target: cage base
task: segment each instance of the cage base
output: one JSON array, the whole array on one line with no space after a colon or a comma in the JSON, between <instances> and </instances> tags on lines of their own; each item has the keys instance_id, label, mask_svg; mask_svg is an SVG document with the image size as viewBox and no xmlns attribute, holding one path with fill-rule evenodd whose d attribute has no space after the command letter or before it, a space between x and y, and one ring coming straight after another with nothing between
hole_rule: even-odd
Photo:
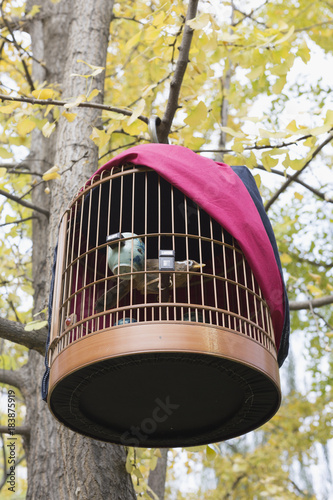
<instances>
[{"instance_id":1,"label":"cage base","mask_svg":"<svg viewBox=\"0 0 333 500\"><path fill-rule=\"evenodd\" d=\"M48 401L50 409L57 419L72 430L99 440L130 446L147 447L169 447L194 446L226 440L246 433L260 426L272 417L279 408L281 397L278 367L276 360L261 344L242 334L226 329L195 324L158 323L124 325L86 336L64 348L55 359L50 372L50 387Z\"/></svg>"}]
</instances>

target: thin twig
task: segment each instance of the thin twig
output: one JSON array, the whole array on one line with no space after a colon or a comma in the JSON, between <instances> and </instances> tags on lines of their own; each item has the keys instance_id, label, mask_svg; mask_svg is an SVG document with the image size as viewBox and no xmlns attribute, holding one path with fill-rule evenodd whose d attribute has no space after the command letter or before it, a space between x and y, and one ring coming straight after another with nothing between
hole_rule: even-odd
<instances>
[{"instance_id":1,"label":"thin twig","mask_svg":"<svg viewBox=\"0 0 333 500\"><path fill-rule=\"evenodd\" d=\"M38 217L34 216L26 218L17 220L14 221L1 224L0 223L0 227L3 227L9 225L18 224L22 224L20 223L26 222L33 219L38 219Z\"/></svg>"},{"instance_id":2,"label":"thin twig","mask_svg":"<svg viewBox=\"0 0 333 500\"><path fill-rule=\"evenodd\" d=\"M1 4L0 8L1 12L1 16L5 25L12 36L13 44L18 52L22 63L25 75L31 91L35 90L34 84L33 83L32 78L29 72L28 67L21 53L21 50L19 45L16 40L14 33L6 19L3 10L3 5L4 1L2 1Z\"/></svg>"},{"instance_id":3,"label":"thin twig","mask_svg":"<svg viewBox=\"0 0 333 500\"><path fill-rule=\"evenodd\" d=\"M315 157L323 148L326 145L333 139L333 134L330 134L315 150L311 156L302 168L293 175L288 178L282 185L265 205L266 212L278 198L282 192L284 192L290 184L298 178L301 173L303 173L310 163Z\"/></svg>"},{"instance_id":4,"label":"thin twig","mask_svg":"<svg viewBox=\"0 0 333 500\"><path fill-rule=\"evenodd\" d=\"M179 54L173 78L170 84L170 91L165 112L157 131L160 142L167 143L167 138L170 131L173 119L177 109L178 109L178 101L181 87L185 73L189 60L189 54L191 43L193 36L193 29L186 23L195 17L197 12L198 0L190 0L189 3L186 18L186 22L180 47L179 48Z\"/></svg>"},{"instance_id":5,"label":"thin twig","mask_svg":"<svg viewBox=\"0 0 333 500\"><path fill-rule=\"evenodd\" d=\"M24 102L29 103L35 105L40 105L44 106L53 105L62 107L71 103L68 102L49 99L38 99L27 97L14 97L0 94L0 100L7 101L20 102ZM99 109L103 110L110 111L128 116L132 116L133 111L97 103L85 102L81 102L74 107L88 108ZM148 124L148 118L141 115L137 117L140 120L147 124Z\"/></svg>"},{"instance_id":6,"label":"thin twig","mask_svg":"<svg viewBox=\"0 0 333 500\"><path fill-rule=\"evenodd\" d=\"M294 179L294 183L295 182L301 185L323 200L330 203L333 203L333 199L327 198L326 199L326 195L322 193L318 190L314 188L300 179ZM285 174L285 173L275 169L270 169L270 173L276 174L288 178L293 177L289 174ZM262 170L267 172L267 171L264 166L260 165L256 165L255 168Z\"/></svg>"},{"instance_id":7,"label":"thin twig","mask_svg":"<svg viewBox=\"0 0 333 500\"><path fill-rule=\"evenodd\" d=\"M25 207L38 212L41 213L47 217L50 215L49 211L25 201L22 200L18 197L8 192L1 189L0 190L0 195L4 196L9 199L16 202Z\"/></svg>"}]
</instances>

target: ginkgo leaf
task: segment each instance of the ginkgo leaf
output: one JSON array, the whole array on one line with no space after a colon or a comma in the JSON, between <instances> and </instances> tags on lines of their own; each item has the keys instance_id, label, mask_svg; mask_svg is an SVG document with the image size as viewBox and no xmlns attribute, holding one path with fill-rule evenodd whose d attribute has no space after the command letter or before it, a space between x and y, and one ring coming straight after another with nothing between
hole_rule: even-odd
<instances>
[{"instance_id":1,"label":"ginkgo leaf","mask_svg":"<svg viewBox=\"0 0 333 500\"><path fill-rule=\"evenodd\" d=\"M46 100L48 99L52 99L55 93L53 89L49 89L45 88L45 89L36 90L32 91L32 95L37 99Z\"/></svg>"},{"instance_id":2,"label":"ginkgo leaf","mask_svg":"<svg viewBox=\"0 0 333 500\"><path fill-rule=\"evenodd\" d=\"M256 79L264 73L264 68L263 66L259 66L257 67L256 67L248 73L247 74L246 76L251 80L255 80Z\"/></svg>"},{"instance_id":3,"label":"ginkgo leaf","mask_svg":"<svg viewBox=\"0 0 333 500\"><path fill-rule=\"evenodd\" d=\"M42 6L34 4L31 9L26 16L26 18L31 18L35 16L36 14L40 12Z\"/></svg>"},{"instance_id":4,"label":"ginkgo leaf","mask_svg":"<svg viewBox=\"0 0 333 500\"><path fill-rule=\"evenodd\" d=\"M50 136L54 130L56 126L56 124L55 122L51 123L50 122L46 122L44 126L42 128L42 132L45 137L50 137Z\"/></svg>"},{"instance_id":5,"label":"ginkgo leaf","mask_svg":"<svg viewBox=\"0 0 333 500\"><path fill-rule=\"evenodd\" d=\"M17 130L19 134L19 135L23 136L28 134L29 133L36 127L36 123L28 118L27 118L20 120L17 125Z\"/></svg>"},{"instance_id":6,"label":"ginkgo leaf","mask_svg":"<svg viewBox=\"0 0 333 500\"><path fill-rule=\"evenodd\" d=\"M275 45L283 44L285 42L290 39L293 34L295 30L295 28L293 25L289 30L282 38L278 39L275 43Z\"/></svg>"},{"instance_id":7,"label":"ginkgo leaf","mask_svg":"<svg viewBox=\"0 0 333 500\"><path fill-rule=\"evenodd\" d=\"M142 31L138 31L132 38L130 38L126 44L125 48L125 52L127 52L132 48L138 43L139 43L140 39L141 39Z\"/></svg>"},{"instance_id":8,"label":"ginkgo leaf","mask_svg":"<svg viewBox=\"0 0 333 500\"><path fill-rule=\"evenodd\" d=\"M93 130L91 136L90 134L90 139L92 139L95 144L99 147L102 148L110 139L111 134L108 133L103 130L93 127Z\"/></svg>"},{"instance_id":9,"label":"ginkgo leaf","mask_svg":"<svg viewBox=\"0 0 333 500\"><path fill-rule=\"evenodd\" d=\"M285 253L282 253L280 256L281 263L284 264L288 264L292 262L292 259L289 254Z\"/></svg>"},{"instance_id":10,"label":"ginkgo leaf","mask_svg":"<svg viewBox=\"0 0 333 500\"><path fill-rule=\"evenodd\" d=\"M76 100L65 104L64 107L67 109L74 107L80 106L78 105L86 101L86 96L83 94L81 94L75 99Z\"/></svg>"},{"instance_id":11,"label":"ginkgo leaf","mask_svg":"<svg viewBox=\"0 0 333 500\"><path fill-rule=\"evenodd\" d=\"M203 28L207 26L210 21L210 14L206 13L201 13L200 15L192 19L187 21L187 25L189 25L192 29L197 30L203 29Z\"/></svg>"},{"instance_id":12,"label":"ginkgo leaf","mask_svg":"<svg viewBox=\"0 0 333 500\"><path fill-rule=\"evenodd\" d=\"M29 331L38 330L47 326L48 325L48 321L44 320L45 321L36 320L34 321L27 323L24 328L25 331Z\"/></svg>"},{"instance_id":13,"label":"ginkgo leaf","mask_svg":"<svg viewBox=\"0 0 333 500\"><path fill-rule=\"evenodd\" d=\"M191 127L195 127L199 125L206 119L207 115L207 108L204 102L200 101L196 107L194 109L184 120L185 123Z\"/></svg>"},{"instance_id":14,"label":"ginkgo leaf","mask_svg":"<svg viewBox=\"0 0 333 500\"><path fill-rule=\"evenodd\" d=\"M86 65L91 69L94 71L88 76L96 76L104 71L105 67L98 66L90 64L84 61L85 60L78 59L77 61L78 63L82 63Z\"/></svg>"},{"instance_id":15,"label":"ginkgo leaf","mask_svg":"<svg viewBox=\"0 0 333 500\"><path fill-rule=\"evenodd\" d=\"M73 122L77 115L77 113L75 113L63 112L62 115L67 121L72 122Z\"/></svg>"},{"instance_id":16,"label":"ginkgo leaf","mask_svg":"<svg viewBox=\"0 0 333 500\"><path fill-rule=\"evenodd\" d=\"M61 177L59 173L59 167L57 166L53 166L52 168L48 170L43 174L42 179L45 181L47 181L55 179L60 179Z\"/></svg>"},{"instance_id":17,"label":"ginkgo leaf","mask_svg":"<svg viewBox=\"0 0 333 500\"><path fill-rule=\"evenodd\" d=\"M7 114L11 114L17 108L19 108L21 104L18 102L13 102L11 103L0 107L0 113Z\"/></svg>"},{"instance_id":18,"label":"ginkgo leaf","mask_svg":"<svg viewBox=\"0 0 333 500\"><path fill-rule=\"evenodd\" d=\"M273 86L272 87L272 91L276 94L280 94L282 91L286 83L286 76L284 75L277 79Z\"/></svg>"},{"instance_id":19,"label":"ginkgo leaf","mask_svg":"<svg viewBox=\"0 0 333 500\"><path fill-rule=\"evenodd\" d=\"M244 138L246 137L244 133L240 131L236 131L233 129L229 127L227 127L221 126L220 129L221 130L234 137L240 138Z\"/></svg>"},{"instance_id":20,"label":"ginkgo leaf","mask_svg":"<svg viewBox=\"0 0 333 500\"><path fill-rule=\"evenodd\" d=\"M132 124L142 113L145 107L145 100L141 98L133 111L132 115L129 118L127 122L127 124L128 126Z\"/></svg>"},{"instance_id":21,"label":"ginkgo leaf","mask_svg":"<svg viewBox=\"0 0 333 500\"><path fill-rule=\"evenodd\" d=\"M9 151L6 149L2 147L0 147L0 157L6 159L12 158L13 156L13 154Z\"/></svg>"},{"instance_id":22,"label":"ginkgo leaf","mask_svg":"<svg viewBox=\"0 0 333 500\"><path fill-rule=\"evenodd\" d=\"M87 98L88 103L89 102L96 96L100 93L100 90L96 89L93 89Z\"/></svg>"}]
</instances>

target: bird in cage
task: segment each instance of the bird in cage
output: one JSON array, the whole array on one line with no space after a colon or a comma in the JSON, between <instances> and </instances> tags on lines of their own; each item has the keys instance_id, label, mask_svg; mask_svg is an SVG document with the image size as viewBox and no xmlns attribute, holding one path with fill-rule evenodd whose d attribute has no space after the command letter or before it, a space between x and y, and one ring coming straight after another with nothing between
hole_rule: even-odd
<instances>
[{"instance_id":1,"label":"bird in cage","mask_svg":"<svg viewBox=\"0 0 333 500\"><path fill-rule=\"evenodd\" d=\"M159 259L147 259L146 268L146 272L136 272L128 277L133 276L132 287L142 294L158 294L167 288L171 289L174 284L177 289L185 286L188 278L191 279L192 276L187 273L192 272L197 272L205 266L204 262L201 264L193 260L175 261L175 270L169 274L163 273L160 280L160 264ZM119 302L130 292L131 282L129 279L119 279L119 285L114 286L99 298L94 305L97 312L114 308L117 306L117 299ZM163 275L168 277L168 282L165 284L162 280ZM175 284L173 280L173 275L175 278Z\"/></svg>"}]
</instances>

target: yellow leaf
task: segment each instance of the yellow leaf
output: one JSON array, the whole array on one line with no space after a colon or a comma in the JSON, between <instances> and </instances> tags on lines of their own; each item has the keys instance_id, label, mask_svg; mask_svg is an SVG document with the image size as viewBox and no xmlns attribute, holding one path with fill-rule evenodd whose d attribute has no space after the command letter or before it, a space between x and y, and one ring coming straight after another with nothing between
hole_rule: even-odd
<instances>
[{"instance_id":1,"label":"yellow leaf","mask_svg":"<svg viewBox=\"0 0 333 500\"><path fill-rule=\"evenodd\" d=\"M87 98L88 103L89 102L96 96L100 93L100 90L96 89L92 90L92 91Z\"/></svg>"},{"instance_id":2,"label":"yellow leaf","mask_svg":"<svg viewBox=\"0 0 333 500\"><path fill-rule=\"evenodd\" d=\"M236 152L238 153L242 153L244 150L244 143L240 141L239 142L235 142L232 146L231 149Z\"/></svg>"},{"instance_id":3,"label":"yellow leaf","mask_svg":"<svg viewBox=\"0 0 333 500\"><path fill-rule=\"evenodd\" d=\"M305 163L303 159L299 160L295 159L297 160L289 160L287 164L290 167L294 170L301 170L303 168L304 164Z\"/></svg>"},{"instance_id":4,"label":"yellow leaf","mask_svg":"<svg viewBox=\"0 0 333 500\"><path fill-rule=\"evenodd\" d=\"M37 99L45 100L53 98L54 94L55 94L54 90L45 88L45 89L36 90L32 91L32 95Z\"/></svg>"},{"instance_id":5,"label":"yellow leaf","mask_svg":"<svg viewBox=\"0 0 333 500\"><path fill-rule=\"evenodd\" d=\"M11 103L0 107L0 112L4 114L11 114L16 108L20 107L21 104L18 102L13 102Z\"/></svg>"},{"instance_id":6,"label":"yellow leaf","mask_svg":"<svg viewBox=\"0 0 333 500\"><path fill-rule=\"evenodd\" d=\"M127 125L130 126L142 113L145 107L145 100L141 98L133 111L132 115L129 118L127 122Z\"/></svg>"},{"instance_id":7,"label":"yellow leaf","mask_svg":"<svg viewBox=\"0 0 333 500\"><path fill-rule=\"evenodd\" d=\"M254 174L254 178L257 186L259 189L261 185L261 179L260 174L256 174L255 176Z\"/></svg>"},{"instance_id":8,"label":"yellow leaf","mask_svg":"<svg viewBox=\"0 0 333 500\"><path fill-rule=\"evenodd\" d=\"M204 102L200 101L196 107L184 120L185 123L191 127L195 127L201 123L206 119L207 115L207 108Z\"/></svg>"},{"instance_id":9,"label":"yellow leaf","mask_svg":"<svg viewBox=\"0 0 333 500\"><path fill-rule=\"evenodd\" d=\"M48 322L45 320L43 321L37 320L30 322L24 327L24 330L29 331L38 330L47 326Z\"/></svg>"},{"instance_id":10,"label":"yellow leaf","mask_svg":"<svg viewBox=\"0 0 333 500\"><path fill-rule=\"evenodd\" d=\"M291 131L294 132L298 132L299 130L296 124L296 121L294 120L292 120L287 126L286 128Z\"/></svg>"},{"instance_id":11,"label":"yellow leaf","mask_svg":"<svg viewBox=\"0 0 333 500\"><path fill-rule=\"evenodd\" d=\"M48 187L46 187L44 191L46 194L50 194L50 188Z\"/></svg>"},{"instance_id":12,"label":"yellow leaf","mask_svg":"<svg viewBox=\"0 0 333 500\"><path fill-rule=\"evenodd\" d=\"M139 30L133 37L129 39L125 46L125 50L124 48L125 53L126 53L132 49L135 45L139 43L141 37L142 31L143 30Z\"/></svg>"},{"instance_id":13,"label":"yellow leaf","mask_svg":"<svg viewBox=\"0 0 333 500\"><path fill-rule=\"evenodd\" d=\"M278 78L274 85L272 87L272 91L276 94L280 94L282 91L286 83L286 76L281 76L283 77Z\"/></svg>"},{"instance_id":14,"label":"yellow leaf","mask_svg":"<svg viewBox=\"0 0 333 500\"><path fill-rule=\"evenodd\" d=\"M323 294L322 290L320 289L314 285L309 284L308 286L307 284L307 289L309 290L311 294L315 296L319 296Z\"/></svg>"},{"instance_id":15,"label":"yellow leaf","mask_svg":"<svg viewBox=\"0 0 333 500\"><path fill-rule=\"evenodd\" d=\"M187 20L187 25L188 25L194 30L198 30L202 29L207 26L207 25L210 21L210 14L206 13L201 13L200 15L188 21Z\"/></svg>"},{"instance_id":16,"label":"yellow leaf","mask_svg":"<svg viewBox=\"0 0 333 500\"><path fill-rule=\"evenodd\" d=\"M32 9L29 12L26 16L26 18L31 18L35 16L36 14L40 12L41 6L39 5L33 5Z\"/></svg>"},{"instance_id":17,"label":"yellow leaf","mask_svg":"<svg viewBox=\"0 0 333 500\"><path fill-rule=\"evenodd\" d=\"M159 448L157 448L156 450L155 448L154 455L155 456L156 456L160 458L162 458L161 452Z\"/></svg>"},{"instance_id":18,"label":"yellow leaf","mask_svg":"<svg viewBox=\"0 0 333 500\"><path fill-rule=\"evenodd\" d=\"M52 168L48 170L43 174L42 179L45 181L47 181L55 179L60 179L61 177L59 173L58 174L59 168L58 166L53 166Z\"/></svg>"},{"instance_id":19,"label":"yellow leaf","mask_svg":"<svg viewBox=\"0 0 333 500\"><path fill-rule=\"evenodd\" d=\"M17 126L17 130L19 134L19 135L24 136L31 132L36 126L36 123L29 119L30 118L26 118L19 121Z\"/></svg>"},{"instance_id":20,"label":"yellow leaf","mask_svg":"<svg viewBox=\"0 0 333 500\"><path fill-rule=\"evenodd\" d=\"M2 147L0 147L0 157L6 159L12 158L13 156L13 154L9 151Z\"/></svg>"},{"instance_id":21,"label":"yellow leaf","mask_svg":"<svg viewBox=\"0 0 333 500\"><path fill-rule=\"evenodd\" d=\"M327 110L325 119L324 123L328 125L328 124L333 125L333 110L329 110L331 109Z\"/></svg>"},{"instance_id":22,"label":"yellow leaf","mask_svg":"<svg viewBox=\"0 0 333 500\"><path fill-rule=\"evenodd\" d=\"M48 122L42 127L42 132L44 136L48 138L52 133L54 130L56 126L55 122L52 123Z\"/></svg>"},{"instance_id":23,"label":"yellow leaf","mask_svg":"<svg viewBox=\"0 0 333 500\"><path fill-rule=\"evenodd\" d=\"M244 138L246 137L244 133L240 131L236 131L233 129L229 127L222 127L221 125L220 130L221 130L234 137L239 138Z\"/></svg>"},{"instance_id":24,"label":"yellow leaf","mask_svg":"<svg viewBox=\"0 0 333 500\"><path fill-rule=\"evenodd\" d=\"M301 57L302 61L306 64L310 60L311 56L311 54L310 50L305 41L304 39L297 52L297 56Z\"/></svg>"},{"instance_id":25,"label":"yellow leaf","mask_svg":"<svg viewBox=\"0 0 333 500\"><path fill-rule=\"evenodd\" d=\"M78 105L86 101L86 96L84 94L80 94L75 100L75 101L67 103L64 107L67 109L74 107L80 106Z\"/></svg>"},{"instance_id":26,"label":"yellow leaf","mask_svg":"<svg viewBox=\"0 0 333 500\"><path fill-rule=\"evenodd\" d=\"M287 34L285 35L280 39L275 42L275 45L283 44L285 42L293 35L295 28L293 25L289 30Z\"/></svg>"},{"instance_id":27,"label":"yellow leaf","mask_svg":"<svg viewBox=\"0 0 333 500\"><path fill-rule=\"evenodd\" d=\"M267 138L284 138L289 136L290 134L285 133L287 132L276 132L270 131L263 129L260 128L259 131L260 136L266 139ZM259 146L259 142L261 143L262 142L260 140L258 143Z\"/></svg>"},{"instance_id":28,"label":"yellow leaf","mask_svg":"<svg viewBox=\"0 0 333 500\"><path fill-rule=\"evenodd\" d=\"M7 169L5 168L0 168L0 178L4 177L6 175L7 171Z\"/></svg>"},{"instance_id":29,"label":"yellow leaf","mask_svg":"<svg viewBox=\"0 0 333 500\"><path fill-rule=\"evenodd\" d=\"M154 17L154 18L152 22L153 26L157 26L156 27L162 24L164 20L166 15L165 12L161 11Z\"/></svg>"},{"instance_id":30,"label":"yellow leaf","mask_svg":"<svg viewBox=\"0 0 333 500\"><path fill-rule=\"evenodd\" d=\"M88 66L89 68L93 70L93 74L92 72L89 76L96 76L102 72L105 68L106 67L102 67L90 64L84 61L85 60L78 59L77 61L78 63L82 63Z\"/></svg>"},{"instance_id":31,"label":"yellow leaf","mask_svg":"<svg viewBox=\"0 0 333 500\"><path fill-rule=\"evenodd\" d=\"M206 455L208 459L209 460L213 460L216 456L216 451L208 445L206 447Z\"/></svg>"},{"instance_id":32,"label":"yellow leaf","mask_svg":"<svg viewBox=\"0 0 333 500\"><path fill-rule=\"evenodd\" d=\"M256 157L252 150L249 157L245 157L245 163L247 167L251 169L257 166L258 162Z\"/></svg>"},{"instance_id":33,"label":"yellow leaf","mask_svg":"<svg viewBox=\"0 0 333 500\"><path fill-rule=\"evenodd\" d=\"M321 126L310 129L310 132L312 136L317 136L323 134L327 132L332 128L332 124L328 124Z\"/></svg>"},{"instance_id":34,"label":"yellow leaf","mask_svg":"<svg viewBox=\"0 0 333 500\"><path fill-rule=\"evenodd\" d=\"M304 196L301 194L297 192L294 193L295 198L301 201L302 200Z\"/></svg>"},{"instance_id":35,"label":"yellow leaf","mask_svg":"<svg viewBox=\"0 0 333 500\"><path fill-rule=\"evenodd\" d=\"M276 166L279 160L274 158L268 154L266 155L263 154L261 159L264 167L265 167L265 169L269 171Z\"/></svg>"},{"instance_id":36,"label":"yellow leaf","mask_svg":"<svg viewBox=\"0 0 333 500\"><path fill-rule=\"evenodd\" d=\"M257 67L256 67L246 75L250 80L254 80L256 79L264 73L264 68L263 66L259 66Z\"/></svg>"},{"instance_id":37,"label":"yellow leaf","mask_svg":"<svg viewBox=\"0 0 333 500\"><path fill-rule=\"evenodd\" d=\"M95 127L93 127L93 131L90 137L97 146L101 148L110 140L110 134L107 133L103 130L98 129Z\"/></svg>"},{"instance_id":38,"label":"yellow leaf","mask_svg":"<svg viewBox=\"0 0 333 500\"><path fill-rule=\"evenodd\" d=\"M67 121L72 122L73 122L77 115L77 113L75 113L63 112L62 115Z\"/></svg>"},{"instance_id":39,"label":"yellow leaf","mask_svg":"<svg viewBox=\"0 0 333 500\"><path fill-rule=\"evenodd\" d=\"M292 262L292 258L286 253L282 253L280 257L281 263L284 264L288 264Z\"/></svg>"},{"instance_id":40,"label":"yellow leaf","mask_svg":"<svg viewBox=\"0 0 333 500\"><path fill-rule=\"evenodd\" d=\"M54 105L48 105L46 108L44 115L44 117L46 117L50 111L54 108Z\"/></svg>"}]
</instances>

